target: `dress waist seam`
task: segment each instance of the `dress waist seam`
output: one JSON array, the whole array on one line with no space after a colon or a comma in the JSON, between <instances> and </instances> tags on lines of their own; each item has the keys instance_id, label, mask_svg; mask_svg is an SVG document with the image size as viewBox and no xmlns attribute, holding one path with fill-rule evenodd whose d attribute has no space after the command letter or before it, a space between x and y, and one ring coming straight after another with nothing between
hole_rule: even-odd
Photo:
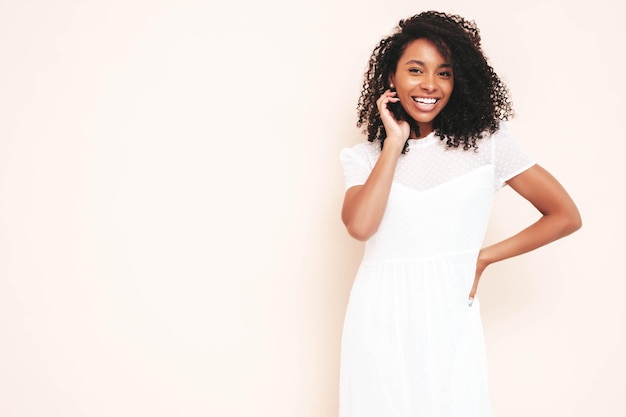
<instances>
[{"instance_id":1,"label":"dress waist seam","mask_svg":"<svg viewBox=\"0 0 626 417\"><path fill-rule=\"evenodd\" d=\"M452 252L448 252L424 257L406 257L390 258L379 260L371 260L363 259L361 263L362 266L372 266L381 264L396 263L416 263L427 262L433 260L438 260L442 258L448 258L467 257L471 256L473 257L477 257L480 249L471 249L473 250L468 250Z\"/></svg>"}]
</instances>

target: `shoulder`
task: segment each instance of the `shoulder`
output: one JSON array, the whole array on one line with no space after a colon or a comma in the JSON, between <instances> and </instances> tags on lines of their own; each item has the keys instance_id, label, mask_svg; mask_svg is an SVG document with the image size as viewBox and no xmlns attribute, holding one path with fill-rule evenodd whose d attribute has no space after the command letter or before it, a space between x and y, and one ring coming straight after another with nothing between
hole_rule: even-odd
<instances>
[{"instance_id":1,"label":"shoulder","mask_svg":"<svg viewBox=\"0 0 626 417\"><path fill-rule=\"evenodd\" d=\"M483 137L479 142L479 147L482 146L491 151L496 156L500 153L507 154L511 152L517 153L519 152L523 152L523 149L518 142L511 131L507 122L501 121L497 131L493 133L486 131L483 133Z\"/></svg>"},{"instance_id":2,"label":"shoulder","mask_svg":"<svg viewBox=\"0 0 626 417\"><path fill-rule=\"evenodd\" d=\"M492 158L496 168L496 174L499 186L503 186L505 182L525 171L537 163L534 160L517 141L509 131L506 123L502 122L499 130L490 137L492 152Z\"/></svg>"},{"instance_id":3,"label":"shoulder","mask_svg":"<svg viewBox=\"0 0 626 417\"><path fill-rule=\"evenodd\" d=\"M381 147L379 139L372 142L366 141L360 142L352 146L343 148L342 152L368 153L380 153Z\"/></svg>"},{"instance_id":4,"label":"shoulder","mask_svg":"<svg viewBox=\"0 0 626 417\"><path fill-rule=\"evenodd\" d=\"M509 128L508 124L504 121L500 123L499 129L495 133L486 135L487 142L491 142L493 148L496 153L503 152L507 154L512 152L515 153L525 153L523 147Z\"/></svg>"},{"instance_id":5,"label":"shoulder","mask_svg":"<svg viewBox=\"0 0 626 417\"><path fill-rule=\"evenodd\" d=\"M359 160L365 162L371 162L376 160L380 156L381 150L380 141L377 140L372 142L368 141L361 142L356 144L352 146L343 148L340 153L340 159L344 162L351 160Z\"/></svg>"},{"instance_id":6,"label":"shoulder","mask_svg":"<svg viewBox=\"0 0 626 417\"><path fill-rule=\"evenodd\" d=\"M508 123L505 121L501 121L497 129L494 133L490 133L488 130L483 133L483 142L489 143L501 141L510 139L511 137L508 126Z\"/></svg>"}]
</instances>

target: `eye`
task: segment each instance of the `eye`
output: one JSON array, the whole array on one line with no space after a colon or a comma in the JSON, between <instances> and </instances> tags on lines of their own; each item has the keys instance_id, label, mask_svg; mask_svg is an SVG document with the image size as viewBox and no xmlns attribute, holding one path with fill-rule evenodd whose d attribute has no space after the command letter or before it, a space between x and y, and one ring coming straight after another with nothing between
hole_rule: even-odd
<instances>
[{"instance_id":1,"label":"eye","mask_svg":"<svg viewBox=\"0 0 626 417\"><path fill-rule=\"evenodd\" d=\"M443 71L439 73L439 75L445 78L450 78L452 77L452 73L449 71Z\"/></svg>"},{"instance_id":2,"label":"eye","mask_svg":"<svg viewBox=\"0 0 626 417\"><path fill-rule=\"evenodd\" d=\"M421 74L422 72L422 70L418 68L410 68L407 70L411 73L416 74Z\"/></svg>"}]
</instances>

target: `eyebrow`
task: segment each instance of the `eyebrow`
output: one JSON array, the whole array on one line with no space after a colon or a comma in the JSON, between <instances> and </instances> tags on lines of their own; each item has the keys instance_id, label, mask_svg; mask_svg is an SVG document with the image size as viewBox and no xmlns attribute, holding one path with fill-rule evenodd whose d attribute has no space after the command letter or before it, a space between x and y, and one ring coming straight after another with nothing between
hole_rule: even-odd
<instances>
[{"instance_id":1,"label":"eyebrow","mask_svg":"<svg viewBox=\"0 0 626 417\"><path fill-rule=\"evenodd\" d=\"M413 59L406 62L405 65L414 64L416 64L422 66L426 66L424 62L417 60L413 60ZM438 68L452 68L452 65L448 63L444 63L440 65L439 64Z\"/></svg>"}]
</instances>

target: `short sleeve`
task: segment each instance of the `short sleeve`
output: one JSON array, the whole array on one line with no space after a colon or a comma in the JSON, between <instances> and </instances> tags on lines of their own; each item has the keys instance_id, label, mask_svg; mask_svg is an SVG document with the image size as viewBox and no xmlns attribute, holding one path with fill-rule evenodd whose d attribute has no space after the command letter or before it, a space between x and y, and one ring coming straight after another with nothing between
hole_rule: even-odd
<instances>
[{"instance_id":1,"label":"short sleeve","mask_svg":"<svg viewBox=\"0 0 626 417\"><path fill-rule=\"evenodd\" d=\"M523 172L535 164L535 162L522 148L509 133L505 124L501 122L501 126L498 132L494 134L493 143L493 156L495 167L496 185L499 189L504 186L506 181Z\"/></svg>"},{"instance_id":2,"label":"short sleeve","mask_svg":"<svg viewBox=\"0 0 626 417\"><path fill-rule=\"evenodd\" d=\"M345 188L346 190L352 186L364 184L369 176L372 168L371 167L366 149L360 144L349 148L344 148L340 153L340 159L343 169L345 180Z\"/></svg>"}]
</instances>

